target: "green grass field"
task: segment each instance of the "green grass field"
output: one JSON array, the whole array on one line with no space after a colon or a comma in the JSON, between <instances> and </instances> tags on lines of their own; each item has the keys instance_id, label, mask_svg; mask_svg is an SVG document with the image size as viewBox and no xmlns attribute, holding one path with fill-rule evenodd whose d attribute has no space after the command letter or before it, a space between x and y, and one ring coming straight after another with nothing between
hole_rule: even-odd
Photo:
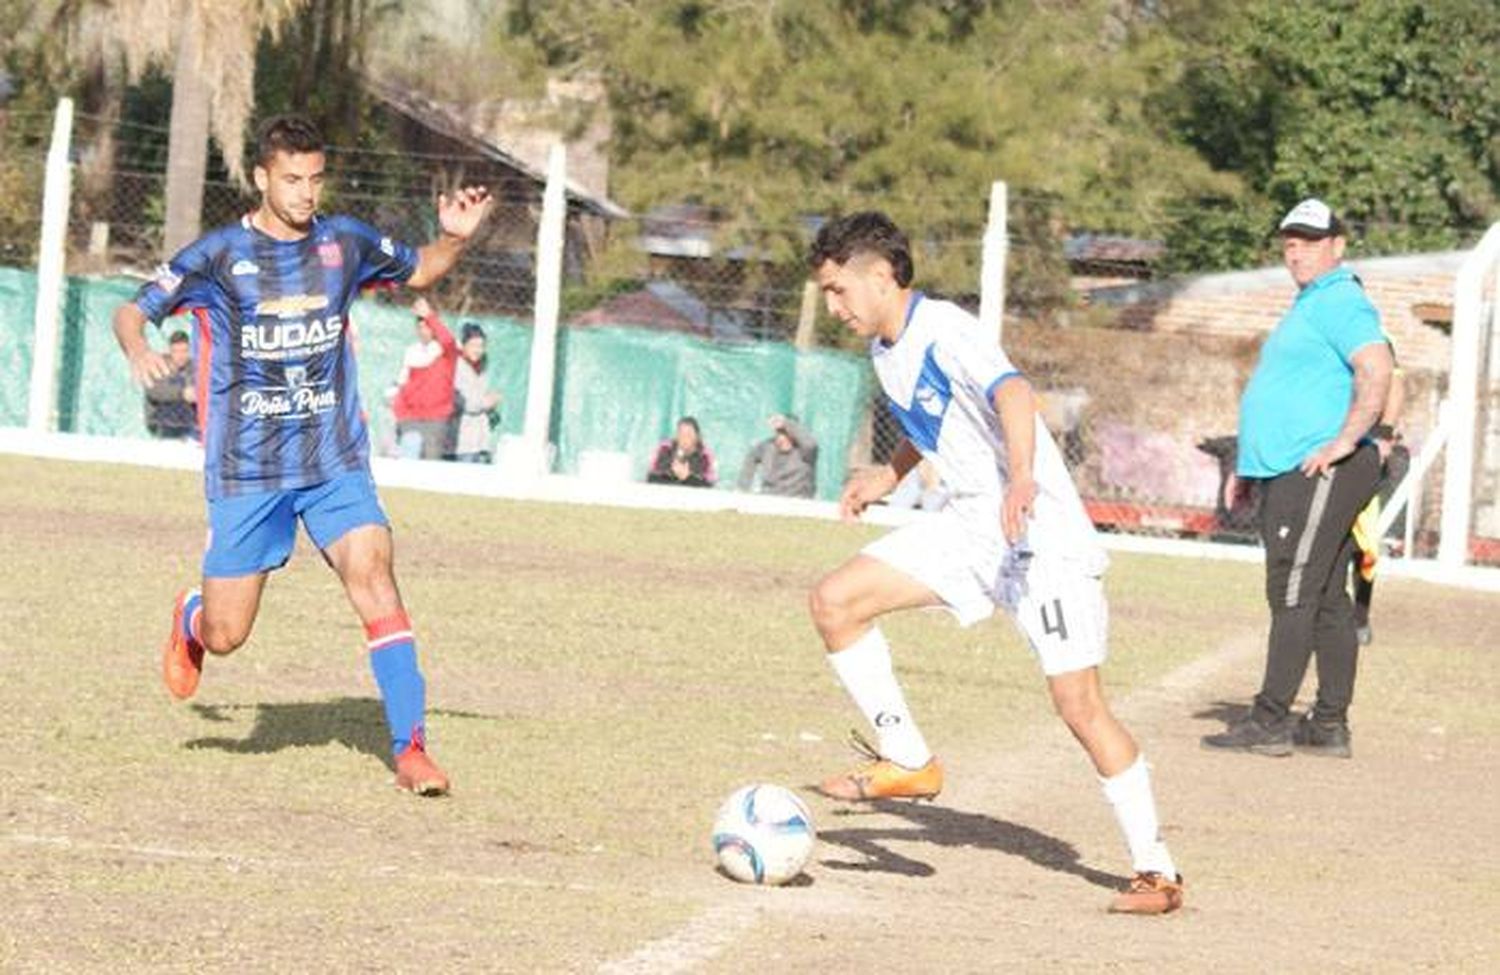
<instances>
[{"instance_id":1,"label":"green grass field","mask_svg":"<svg viewBox=\"0 0 1500 975\"><path fill-rule=\"evenodd\" d=\"M988 885L960 883L947 903L912 878L823 866L851 855L825 841L802 888L757 892L716 875L706 834L720 798L754 779L804 786L849 761L843 735L859 719L830 674L804 610L808 586L878 531L806 520L628 511L385 492L397 539L398 576L415 622L428 684L432 751L455 778L452 798L422 802L391 788L384 726L356 619L317 553L304 545L271 582L252 641L229 659L211 659L197 699L174 704L160 685L157 654L176 588L195 578L203 530L199 480L186 474L0 457L3 706L11 734L0 815L1 970L259 971L313 964L331 970L590 971L664 940L667 954L616 970L730 970L769 956L793 971L817 958L871 961L869 939L838 945L839 932L870 923L861 905L891 905L906 891L945 922ZM1494 598L1390 582L1381 591L1381 652L1361 686L1391 737L1440 722L1456 762L1480 762L1479 745L1498 733ZM936 612L894 619L887 625L915 712L945 755L1018 756L1058 737L1031 654L1003 619L963 630ZM1149 693L1167 675L1264 630L1258 567L1120 555L1110 574L1113 641L1105 680L1118 700ZM1092 833L1106 834L1097 793L1077 759L1037 773L1066 782ZM1042 857L1000 857L1001 887L1052 876ZM1153 734L1186 756L1205 726L1181 712ZM960 836L938 876L958 877L985 858ZM1067 843L1074 812L1048 817L1044 808L1025 827ZM972 971L964 940L922 956ZM1500 905L1493 879L1469 882L1476 910ZM1255 657L1229 684L1247 696L1260 672ZM1097 869L1120 874L1118 850L1100 841ZM1190 911L1154 929L1191 939ZM1097 914L1099 890L1061 892ZM825 802L813 805L821 826L843 822ZM715 911L742 912L713 936ZM1211 943L1183 957L1214 958Z\"/></svg>"}]
</instances>

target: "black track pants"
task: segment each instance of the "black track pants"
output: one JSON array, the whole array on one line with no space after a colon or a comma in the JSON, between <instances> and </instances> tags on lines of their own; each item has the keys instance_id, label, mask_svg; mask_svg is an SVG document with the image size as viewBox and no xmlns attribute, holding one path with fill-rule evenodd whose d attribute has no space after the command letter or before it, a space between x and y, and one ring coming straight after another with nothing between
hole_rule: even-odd
<instances>
[{"instance_id":1,"label":"black track pants","mask_svg":"<svg viewBox=\"0 0 1500 975\"><path fill-rule=\"evenodd\" d=\"M1374 494L1380 467L1377 450L1368 444L1334 466L1328 476L1308 478L1297 469L1264 482L1261 513L1261 532L1266 551L1266 592L1271 611L1271 627L1265 677L1254 707L1255 717L1268 725L1287 717L1312 655L1317 654L1318 691L1314 714L1319 720L1345 722L1353 694L1358 650L1353 610L1346 588L1353 547L1350 533L1355 518Z\"/></svg>"}]
</instances>

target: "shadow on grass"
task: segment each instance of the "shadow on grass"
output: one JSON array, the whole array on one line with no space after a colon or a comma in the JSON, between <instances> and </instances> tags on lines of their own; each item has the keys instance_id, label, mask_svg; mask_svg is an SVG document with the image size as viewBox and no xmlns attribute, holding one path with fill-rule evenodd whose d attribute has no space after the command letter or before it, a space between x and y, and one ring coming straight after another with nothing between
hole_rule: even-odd
<instances>
[{"instance_id":1,"label":"shadow on grass","mask_svg":"<svg viewBox=\"0 0 1500 975\"><path fill-rule=\"evenodd\" d=\"M905 801L877 800L866 805L870 812L899 817L916 828L899 826L819 830L819 839L831 845L842 847L862 857L860 861L823 860L821 865L836 870L882 872L915 877L931 876L936 872L932 865L892 851L887 842L925 842L947 847L994 851L1020 857L1042 868L1076 876L1094 885L1114 890L1122 889L1128 878L1084 865L1075 846L1026 826L982 814ZM844 810L836 814L847 817L870 814L860 810Z\"/></svg>"},{"instance_id":2,"label":"shadow on grass","mask_svg":"<svg viewBox=\"0 0 1500 975\"><path fill-rule=\"evenodd\" d=\"M1197 720L1214 721L1220 721L1227 727L1248 717L1251 711L1251 707L1248 703L1240 702L1216 701L1206 707L1193 713L1192 717Z\"/></svg>"},{"instance_id":3,"label":"shadow on grass","mask_svg":"<svg viewBox=\"0 0 1500 975\"><path fill-rule=\"evenodd\" d=\"M194 739L183 744L186 749L214 749L237 754L268 754L289 748L312 747L337 744L378 758L389 766L392 762L390 739L381 702L373 698L343 697L329 700L310 702L241 704L193 704L192 709L208 722L229 722L233 712L255 711L255 721L249 735L243 738L212 736ZM428 715L492 720L490 715L433 709Z\"/></svg>"}]
</instances>

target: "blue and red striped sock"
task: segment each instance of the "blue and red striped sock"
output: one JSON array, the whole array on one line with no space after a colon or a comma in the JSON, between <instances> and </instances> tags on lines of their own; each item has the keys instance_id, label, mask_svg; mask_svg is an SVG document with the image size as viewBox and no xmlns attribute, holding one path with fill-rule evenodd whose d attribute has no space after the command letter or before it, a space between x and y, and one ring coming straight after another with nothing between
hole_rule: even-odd
<instances>
[{"instance_id":1,"label":"blue and red striped sock","mask_svg":"<svg viewBox=\"0 0 1500 975\"><path fill-rule=\"evenodd\" d=\"M189 591L187 598L184 602L181 621L182 635L188 640L190 644L201 645L200 632L201 634L202 596L200 590L194 589Z\"/></svg>"},{"instance_id":2,"label":"blue and red striped sock","mask_svg":"<svg viewBox=\"0 0 1500 975\"><path fill-rule=\"evenodd\" d=\"M417 666L416 648L409 618L404 611L365 624L371 666L382 696L394 754L398 755L414 742L420 747L424 747L425 682Z\"/></svg>"}]
</instances>

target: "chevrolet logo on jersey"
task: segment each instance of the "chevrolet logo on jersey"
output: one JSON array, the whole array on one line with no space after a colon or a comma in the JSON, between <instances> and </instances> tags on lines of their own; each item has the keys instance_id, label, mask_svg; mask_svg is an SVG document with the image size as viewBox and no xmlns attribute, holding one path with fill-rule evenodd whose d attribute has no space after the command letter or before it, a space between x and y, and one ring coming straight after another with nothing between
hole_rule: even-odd
<instances>
[{"instance_id":1,"label":"chevrolet logo on jersey","mask_svg":"<svg viewBox=\"0 0 1500 975\"><path fill-rule=\"evenodd\" d=\"M258 316L266 317L271 316L282 319L298 318L327 307L329 302L326 294L302 294L267 299L258 303L256 310Z\"/></svg>"}]
</instances>

